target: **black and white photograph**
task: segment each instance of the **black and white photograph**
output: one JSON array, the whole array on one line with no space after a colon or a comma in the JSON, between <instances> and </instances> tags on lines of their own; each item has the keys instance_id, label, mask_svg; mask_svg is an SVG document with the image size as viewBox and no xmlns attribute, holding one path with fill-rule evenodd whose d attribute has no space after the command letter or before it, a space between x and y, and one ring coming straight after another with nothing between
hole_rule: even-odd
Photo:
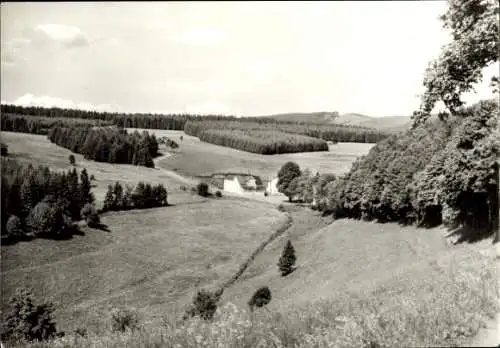
<instances>
[{"instance_id":1,"label":"black and white photograph","mask_svg":"<svg viewBox=\"0 0 500 348\"><path fill-rule=\"evenodd\" d=\"M500 107L500 5L498 0L427 0L423 1L160 1L2 2L0 6L1 62L0 79L1 209L0 272L0 347L5 348L265 348L500 347Z\"/></svg>"}]
</instances>

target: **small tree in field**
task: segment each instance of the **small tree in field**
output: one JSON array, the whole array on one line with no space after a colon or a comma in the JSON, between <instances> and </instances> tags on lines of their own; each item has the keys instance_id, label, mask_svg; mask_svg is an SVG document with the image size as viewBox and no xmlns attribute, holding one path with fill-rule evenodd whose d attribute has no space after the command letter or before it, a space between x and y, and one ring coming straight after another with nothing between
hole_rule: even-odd
<instances>
[{"instance_id":1,"label":"small tree in field","mask_svg":"<svg viewBox=\"0 0 500 348\"><path fill-rule=\"evenodd\" d=\"M262 307L268 304L271 300L271 292L269 288L270 287L265 286L260 288L255 292L251 298L248 303L249 306L251 311L253 311L255 306L256 307Z\"/></svg>"},{"instance_id":2,"label":"small tree in field","mask_svg":"<svg viewBox=\"0 0 500 348\"><path fill-rule=\"evenodd\" d=\"M114 309L111 314L111 318L112 330L116 332L124 332L128 329L130 330L134 330L138 328L139 320L138 316L135 310L128 308L120 308L118 309Z\"/></svg>"},{"instance_id":3,"label":"small tree in field","mask_svg":"<svg viewBox=\"0 0 500 348\"><path fill-rule=\"evenodd\" d=\"M187 319L191 317L198 316L205 320L211 320L214 316L217 309L217 303L219 299L219 294L210 291L205 289L200 289L196 294L191 305L186 312L183 319Z\"/></svg>"},{"instance_id":4,"label":"small tree in field","mask_svg":"<svg viewBox=\"0 0 500 348\"><path fill-rule=\"evenodd\" d=\"M16 239L20 237L25 234L24 233L22 223L19 217L18 217L14 215L11 215L7 221L6 225L6 229L7 235L9 238Z\"/></svg>"},{"instance_id":5,"label":"small tree in field","mask_svg":"<svg viewBox=\"0 0 500 348\"><path fill-rule=\"evenodd\" d=\"M291 161L284 164L281 168L278 173L278 181L277 185L278 191L284 194L288 197L290 202L296 191L289 189L290 183L296 178L301 176L301 171L299 166L294 162Z\"/></svg>"},{"instance_id":6,"label":"small tree in field","mask_svg":"<svg viewBox=\"0 0 500 348\"><path fill-rule=\"evenodd\" d=\"M295 251L290 240L288 240L288 241L284 248L281 256L278 262L278 266L281 274L283 277L286 276L294 271L294 267L296 260Z\"/></svg>"},{"instance_id":7,"label":"small tree in field","mask_svg":"<svg viewBox=\"0 0 500 348\"><path fill-rule=\"evenodd\" d=\"M52 314L54 310L52 303L45 303L38 305L35 304L31 289L18 288L15 294L10 300L11 309L6 314L2 321L1 336L1 340L25 340L29 341L40 340L45 340L59 335L56 329L56 325L53 321Z\"/></svg>"},{"instance_id":8,"label":"small tree in field","mask_svg":"<svg viewBox=\"0 0 500 348\"><path fill-rule=\"evenodd\" d=\"M196 188L198 195L202 196L203 197L207 197L209 194L209 189L208 184L204 182L200 182L197 186Z\"/></svg>"},{"instance_id":9,"label":"small tree in field","mask_svg":"<svg viewBox=\"0 0 500 348\"><path fill-rule=\"evenodd\" d=\"M70 164L74 166L76 162L75 158L73 154L70 154L69 156L69 160Z\"/></svg>"}]
</instances>

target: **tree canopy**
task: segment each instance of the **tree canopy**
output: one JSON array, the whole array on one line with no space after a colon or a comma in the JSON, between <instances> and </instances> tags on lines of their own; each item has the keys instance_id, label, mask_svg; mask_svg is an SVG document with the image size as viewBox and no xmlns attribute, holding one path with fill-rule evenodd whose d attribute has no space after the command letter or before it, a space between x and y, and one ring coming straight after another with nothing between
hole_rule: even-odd
<instances>
[{"instance_id":1,"label":"tree canopy","mask_svg":"<svg viewBox=\"0 0 500 348\"><path fill-rule=\"evenodd\" d=\"M498 61L499 57L499 2L495 0L448 0L449 7L446 13L439 18L443 21L443 27L450 30L452 35L452 41L443 47L439 57L431 62L425 73L423 81L425 91L421 98L421 106L412 116L414 126L426 121L429 117L437 102L442 101L450 113L454 116L463 103L461 97L463 93L471 91L476 83L482 81L484 68ZM492 78L491 88L498 93L498 75Z\"/></svg>"}]
</instances>

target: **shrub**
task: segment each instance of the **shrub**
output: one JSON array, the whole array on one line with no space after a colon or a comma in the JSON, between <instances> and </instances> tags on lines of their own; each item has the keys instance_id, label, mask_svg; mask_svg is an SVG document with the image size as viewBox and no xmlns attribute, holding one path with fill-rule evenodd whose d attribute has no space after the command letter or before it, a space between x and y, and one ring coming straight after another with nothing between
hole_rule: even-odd
<instances>
[{"instance_id":1,"label":"shrub","mask_svg":"<svg viewBox=\"0 0 500 348\"><path fill-rule=\"evenodd\" d=\"M278 210L281 212L286 212L286 210L284 206L282 205L284 204L279 204L278 206Z\"/></svg>"},{"instance_id":2,"label":"shrub","mask_svg":"<svg viewBox=\"0 0 500 348\"><path fill-rule=\"evenodd\" d=\"M180 187L181 192L182 191L187 191L187 190L186 186L182 185Z\"/></svg>"},{"instance_id":3,"label":"shrub","mask_svg":"<svg viewBox=\"0 0 500 348\"><path fill-rule=\"evenodd\" d=\"M200 182L196 187L197 194L203 197L207 197L209 194L209 189L208 184L204 182Z\"/></svg>"},{"instance_id":4,"label":"shrub","mask_svg":"<svg viewBox=\"0 0 500 348\"><path fill-rule=\"evenodd\" d=\"M282 276L286 276L294 271L294 267L296 260L295 251L290 240L288 240L286 245L278 262L278 266L281 274Z\"/></svg>"},{"instance_id":5,"label":"shrub","mask_svg":"<svg viewBox=\"0 0 500 348\"><path fill-rule=\"evenodd\" d=\"M88 226L94 226L100 223L100 218L96 209L94 205L89 203L88 203L82 208L81 213L83 220L84 218Z\"/></svg>"},{"instance_id":6,"label":"shrub","mask_svg":"<svg viewBox=\"0 0 500 348\"><path fill-rule=\"evenodd\" d=\"M217 190L215 194L215 195L217 198L221 198L222 196L222 195L221 191Z\"/></svg>"},{"instance_id":7,"label":"shrub","mask_svg":"<svg viewBox=\"0 0 500 348\"><path fill-rule=\"evenodd\" d=\"M75 165L76 161L75 162L75 158L73 154L70 154L69 157L69 161L71 165Z\"/></svg>"},{"instance_id":8,"label":"shrub","mask_svg":"<svg viewBox=\"0 0 500 348\"><path fill-rule=\"evenodd\" d=\"M111 314L111 318L112 330L116 332L123 332L127 330L134 330L138 328L139 319L137 314L134 309L128 308L120 308L118 309L114 309Z\"/></svg>"},{"instance_id":9,"label":"shrub","mask_svg":"<svg viewBox=\"0 0 500 348\"><path fill-rule=\"evenodd\" d=\"M268 304L271 300L271 292L269 288L270 287L265 286L260 288L255 292L251 298L248 303L249 306L251 311L253 311L254 307L262 307Z\"/></svg>"},{"instance_id":10,"label":"shrub","mask_svg":"<svg viewBox=\"0 0 500 348\"><path fill-rule=\"evenodd\" d=\"M54 310L52 303L47 302L39 305L34 304L33 294L31 289L18 288L15 294L10 300L11 310L6 315L2 321L2 325L1 336L2 340L25 340L29 341L38 340L45 340L57 336L56 324L53 321L52 314Z\"/></svg>"},{"instance_id":11,"label":"shrub","mask_svg":"<svg viewBox=\"0 0 500 348\"><path fill-rule=\"evenodd\" d=\"M200 289L196 294L190 307L186 312L184 319L191 317L198 316L205 320L211 320L213 317L217 309L217 304L219 297L217 294L211 292L205 289Z\"/></svg>"},{"instance_id":12,"label":"shrub","mask_svg":"<svg viewBox=\"0 0 500 348\"><path fill-rule=\"evenodd\" d=\"M11 215L13 216L10 216L7 222L6 227L7 237L10 238L16 239L24 235L24 232L21 219L15 215Z\"/></svg>"},{"instance_id":13,"label":"shrub","mask_svg":"<svg viewBox=\"0 0 500 348\"><path fill-rule=\"evenodd\" d=\"M30 212L27 219L27 224L32 231L37 236L54 236L63 233L70 223L69 218L63 214L63 208L58 204L42 201L35 206Z\"/></svg>"}]
</instances>

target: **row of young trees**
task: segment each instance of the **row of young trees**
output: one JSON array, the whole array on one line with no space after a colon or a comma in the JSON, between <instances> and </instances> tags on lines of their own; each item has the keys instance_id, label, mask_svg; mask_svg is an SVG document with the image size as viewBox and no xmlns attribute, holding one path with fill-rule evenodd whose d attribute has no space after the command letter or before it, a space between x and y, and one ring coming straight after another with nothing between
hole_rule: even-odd
<instances>
[{"instance_id":1,"label":"row of young trees","mask_svg":"<svg viewBox=\"0 0 500 348\"><path fill-rule=\"evenodd\" d=\"M87 172L84 168L78 176L76 169L65 172L55 172L44 166L34 167L32 165L24 166L12 159L2 158L1 214L2 224L2 240L16 240L23 237L30 232L36 236L47 237L56 237L64 234L71 225L71 221L76 221L81 219L82 210L86 205L94 203L94 197L91 191L91 183Z\"/></svg>"},{"instance_id":2,"label":"row of young trees","mask_svg":"<svg viewBox=\"0 0 500 348\"><path fill-rule=\"evenodd\" d=\"M328 151L328 144L323 140L296 134L292 134L275 131L254 130L250 131L236 130L221 130L211 129L202 132L198 135L200 140L214 144L233 148L249 152L268 155L286 153L321 151Z\"/></svg>"},{"instance_id":3,"label":"row of young trees","mask_svg":"<svg viewBox=\"0 0 500 348\"><path fill-rule=\"evenodd\" d=\"M150 135L145 131L141 134L136 131L130 135L125 129L110 127L101 128L79 127L75 128L61 127L56 127L51 129L48 135L49 140L58 145L66 148L76 153L83 154L85 158L101 162L139 165L149 167L154 167L153 157L158 156L158 143L154 134Z\"/></svg>"},{"instance_id":4,"label":"row of young trees","mask_svg":"<svg viewBox=\"0 0 500 348\"><path fill-rule=\"evenodd\" d=\"M26 133L43 135L47 135L51 128L56 127L77 127L100 126L106 126L112 124L109 122L97 120L73 119L50 118L46 117L32 117L21 115L2 113L1 122L1 127L2 131Z\"/></svg>"},{"instance_id":5,"label":"row of young trees","mask_svg":"<svg viewBox=\"0 0 500 348\"><path fill-rule=\"evenodd\" d=\"M334 142L347 142L374 143L389 136L389 133L387 133L368 128L355 126L336 124L290 123L276 122L273 124L268 123L252 122L251 120L243 121L239 119L237 120L207 120L187 121L184 130L186 134L198 137L204 132L208 130L243 130L248 132L252 131L267 131L271 130L285 133L298 134Z\"/></svg>"},{"instance_id":6,"label":"row of young trees","mask_svg":"<svg viewBox=\"0 0 500 348\"><path fill-rule=\"evenodd\" d=\"M149 183L139 182L134 188L126 184L125 189L118 181L113 185L109 185L104 201L102 212L111 211L115 211L135 209L143 209L166 206L169 202L167 200L168 196L166 188L162 184L152 185Z\"/></svg>"}]
</instances>

